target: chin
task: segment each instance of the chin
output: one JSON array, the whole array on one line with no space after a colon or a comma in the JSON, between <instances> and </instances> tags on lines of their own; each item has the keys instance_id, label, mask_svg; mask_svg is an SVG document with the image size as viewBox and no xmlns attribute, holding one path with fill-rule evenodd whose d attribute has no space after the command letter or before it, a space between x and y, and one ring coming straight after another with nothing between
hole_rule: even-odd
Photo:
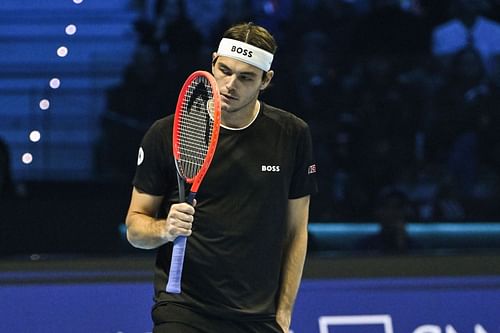
<instances>
[{"instance_id":1,"label":"chin","mask_svg":"<svg viewBox=\"0 0 500 333\"><path fill-rule=\"evenodd\" d=\"M240 108L228 105L222 105L221 107L221 111L223 112L230 113L234 113L240 110Z\"/></svg>"}]
</instances>

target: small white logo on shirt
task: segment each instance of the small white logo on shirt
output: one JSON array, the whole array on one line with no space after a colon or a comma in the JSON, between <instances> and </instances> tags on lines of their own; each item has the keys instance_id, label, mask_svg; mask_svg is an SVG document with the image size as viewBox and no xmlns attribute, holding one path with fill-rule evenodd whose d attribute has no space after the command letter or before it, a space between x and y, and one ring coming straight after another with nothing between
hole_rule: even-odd
<instances>
[{"instance_id":1,"label":"small white logo on shirt","mask_svg":"<svg viewBox=\"0 0 500 333\"><path fill-rule=\"evenodd\" d=\"M278 165L262 165L261 171L264 172L280 172L280 166Z\"/></svg>"},{"instance_id":2,"label":"small white logo on shirt","mask_svg":"<svg viewBox=\"0 0 500 333\"><path fill-rule=\"evenodd\" d=\"M144 159L144 152L142 147L140 147L139 150L138 155L137 164L139 167L142 163Z\"/></svg>"}]
</instances>

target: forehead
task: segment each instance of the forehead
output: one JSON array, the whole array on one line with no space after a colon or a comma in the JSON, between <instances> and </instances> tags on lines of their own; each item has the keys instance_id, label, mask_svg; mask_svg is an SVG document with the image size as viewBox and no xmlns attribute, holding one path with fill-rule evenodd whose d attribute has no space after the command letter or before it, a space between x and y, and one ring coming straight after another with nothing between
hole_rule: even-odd
<instances>
[{"instance_id":1,"label":"forehead","mask_svg":"<svg viewBox=\"0 0 500 333\"><path fill-rule=\"evenodd\" d=\"M238 73L261 75L262 71L262 70L254 66L233 58L224 56L218 56L217 63L219 65L225 66L233 72Z\"/></svg>"}]
</instances>

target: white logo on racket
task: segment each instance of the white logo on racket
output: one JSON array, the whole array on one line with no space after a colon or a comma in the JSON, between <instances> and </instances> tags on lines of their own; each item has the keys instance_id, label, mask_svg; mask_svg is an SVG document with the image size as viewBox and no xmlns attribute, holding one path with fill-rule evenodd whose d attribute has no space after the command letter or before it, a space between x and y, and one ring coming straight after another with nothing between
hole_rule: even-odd
<instances>
[{"instance_id":1,"label":"white logo on racket","mask_svg":"<svg viewBox=\"0 0 500 333\"><path fill-rule=\"evenodd\" d=\"M144 152L142 147L139 148L137 163L137 166L140 166L142 163L144 159Z\"/></svg>"},{"instance_id":2,"label":"white logo on racket","mask_svg":"<svg viewBox=\"0 0 500 333\"><path fill-rule=\"evenodd\" d=\"M209 115L212 120L214 119L214 101L213 99L209 99L206 104L206 108Z\"/></svg>"}]
</instances>

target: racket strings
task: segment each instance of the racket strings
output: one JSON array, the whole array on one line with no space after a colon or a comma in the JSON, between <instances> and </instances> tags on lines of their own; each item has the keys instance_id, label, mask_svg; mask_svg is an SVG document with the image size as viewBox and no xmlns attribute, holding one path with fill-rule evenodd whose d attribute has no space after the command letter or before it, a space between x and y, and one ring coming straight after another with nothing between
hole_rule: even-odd
<instances>
[{"instance_id":1,"label":"racket strings","mask_svg":"<svg viewBox=\"0 0 500 333\"><path fill-rule=\"evenodd\" d=\"M200 170L207 155L213 132L214 123L210 114L208 103L212 98L212 93L211 86L205 78L201 78L193 81L189 87L183 100L182 109L180 120L180 129L178 139L178 145L180 152L180 157L179 164L181 173L187 178L193 178Z\"/></svg>"}]
</instances>

